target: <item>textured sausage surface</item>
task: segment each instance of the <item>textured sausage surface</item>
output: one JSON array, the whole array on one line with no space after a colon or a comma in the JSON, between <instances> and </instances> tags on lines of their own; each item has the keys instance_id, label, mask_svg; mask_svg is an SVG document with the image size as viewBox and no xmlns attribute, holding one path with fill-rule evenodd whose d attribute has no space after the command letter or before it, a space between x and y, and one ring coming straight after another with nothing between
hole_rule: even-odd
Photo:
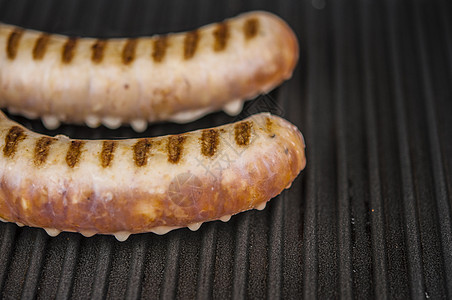
<instances>
[{"instance_id":1,"label":"textured sausage surface","mask_svg":"<svg viewBox=\"0 0 452 300\"><path fill-rule=\"evenodd\" d=\"M145 130L147 122L170 120L182 122L191 121L209 112L223 109L238 112L242 100L249 99L263 92L267 92L290 77L298 59L298 44L295 35L285 22L276 16L266 12L251 12L188 32L130 39L101 39L69 37L51 34L0 24L0 107L7 108L13 113L20 113L30 118L41 117L48 128L58 127L59 121L97 126L101 123L113 128L129 122L136 130Z\"/></svg>"},{"instance_id":2,"label":"textured sausage surface","mask_svg":"<svg viewBox=\"0 0 452 300\"><path fill-rule=\"evenodd\" d=\"M266 202L288 187L305 165L304 142L301 134L296 127L283 119L266 113L257 114L239 122L218 127L169 136L121 140L72 140L64 136L49 137L29 131L0 114L0 216L2 220L30 226L46 228L50 235L64 231L80 232L87 236L98 233L113 234L120 240L124 240L130 233L153 232L161 234L175 228L188 227L195 230L204 222L218 219L227 220L231 215L254 208L264 208Z\"/></svg>"}]
</instances>

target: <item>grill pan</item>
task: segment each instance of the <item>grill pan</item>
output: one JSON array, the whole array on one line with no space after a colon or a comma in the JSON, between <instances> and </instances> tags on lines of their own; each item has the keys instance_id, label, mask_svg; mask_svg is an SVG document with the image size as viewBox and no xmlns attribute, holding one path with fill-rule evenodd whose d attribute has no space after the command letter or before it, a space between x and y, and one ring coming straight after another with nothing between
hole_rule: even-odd
<instances>
[{"instance_id":1,"label":"grill pan","mask_svg":"<svg viewBox=\"0 0 452 300\"><path fill-rule=\"evenodd\" d=\"M445 0L390 0L216 1L200 0L142 1L96 0L60 1L0 0L0 21L50 32L82 36L111 37L135 36L188 30L251 10L261 9L277 13L291 25L300 40L300 60L292 79L269 94L248 102L242 115L262 111L272 111L295 123L306 136L308 166L290 188L271 201L265 210L246 212L233 217L228 223L212 222L205 224L196 232L180 229L163 236L152 234L133 235L122 244L110 236L85 237L74 233L63 233L51 239L43 230L0 223L0 296L6 299L54 298L61 299L135 298L187 299L234 298L306 299L316 298L452 298L452 223L451 219L452 159L452 4ZM49 134L65 134L73 138L115 138L153 136L183 132L232 122L235 118L222 113L216 113L186 125L158 124L139 134L126 127L115 130L65 125L54 131L45 130L41 123L14 116L10 117L36 131Z\"/></svg>"}]
</instances>

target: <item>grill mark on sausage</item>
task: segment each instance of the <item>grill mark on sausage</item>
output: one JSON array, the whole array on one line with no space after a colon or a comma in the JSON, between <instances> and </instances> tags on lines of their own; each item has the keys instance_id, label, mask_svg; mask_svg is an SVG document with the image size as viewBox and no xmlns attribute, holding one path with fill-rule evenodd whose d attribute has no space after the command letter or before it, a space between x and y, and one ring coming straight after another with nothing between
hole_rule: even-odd
<instances>
[{"instance_id":1,"label":"grill mark on sausage","mask_svg":"<svg viewBox=\"0 0 452 300\"><path fill-rule=\"evenodd\" d=\"M62 62L66 64L69 64L72 60L74 56L75 52L75 49L77 45L78 39L77 37L70 37L66 42L63 47L62 58Z\"/></svg>"},{"instance_id":2,"label":"grill mark on sausage","mask_svg":"<svg viewBox=\"0 0 452 300\"><path fill-rule=\"evenodd\" d=\"M276 136L276 135L273 131L273 120L272 122L271 118L267 117L266 120L266 122L265 129L268 134L270 138L275 138Z\"/></svg>"},{"instance_id":3,"label":"grill mark on sausage","mask_svg":"<svg viewBox=\"0 0 452 300\"><path fill-rule=\"evenodd\" d=\"M168 37L166 36L160 36L155 39L153 43L153 48L152 57L154 61L158 63L163 61L164 58L166 53L166 50L168 46Z\"/></svg>"},{"instance_id":4,"label":"grill mark on sausage","mask_svg":"<svg viewBox=\"0 0 452 300\"><path fill-rule=\"evenodd\" d=\"M107 41L102 39L99 39L92 45L91 50L92 48L92 53L91 60L95 63L97 64L102 62L104 55L104 51L106 47L107 43Z\"/></svg>"},{"instance_id":5,"label":"grill mark on sausage","mask_svg":"<svg viewBox=\"0 0 452 300\"><path fill-rule=\"evenodd\" d=\"M242 122L238 123L234 126L235 138L236 143L240 146L245 146L249 145L251 133L252 123L248 121L244 121L246 122Z\"/></svg>"},{"instance_id":6,"label":"grill mark on sausage","mask_svg":"<svg viewBox=\"0 0 452 300\"><path fill-rule=\"evenodd\" d=\"M34 60L42 60L46 52L49 39L49 34L43 33L36 41L33 50L32 54Z\"/></svg>"},{"instance_id":7,"label":"grill mark on sausage","mask_svg":"<svg viewBox=\"0 0 452 300\"><path fill-rule=\"evenodd\" d=\"M131 63L132 63L135 58L135 53L137 44L137 40L135 39L128 39L125 45L124 46L122 53L122 60L123 64L127 65Z\"/></svg>"},{"instance_id":8,"label":"grill mark on sausage","mask_svg":"<svg viewBox=\"0 0 452 300\"><path fill-rule=\"evenodd\" d=\"M271 132L273 123L271 119L268 116L266 119L266 130L267 132Z\"/></svg>"},{"instance_id":9,"label":"grill mark on sausage","mask_svg":"<svg viewBox=\"0 0 452 300\"><path fill-rule=\"evenodd\" d=\"M183 145L185 141L186 137L182 135L178 135L176 136L170 136L168 139L167 145L168 161L173 164L177 164L180 160L183 154Z\"/></svg>"},{"instance_id":10,"label":"grill mark on sausage","mask_svg":"<svg viewBox=\"0 0 452 300\"><path fill-rule=\"evenodd\" d=\"M7 57L11 60L15 59L18 49L20 41L21 38L23 34L23 30L21 29L14 29L9 35L6 47Z\"/></svg>"},{"instance_id":11,"label":"grill mark on sausage","mask_svg":"<svg viewBox=\"0 0 452 300\"><path fill-rule=\"evenodd\" d=\"M217 130L213 129L202 130L201 143L201 152L204 156L211 157L216 153L218 147L219 141L219 133Z\"/></svg>"},{"instance_id":12,"label":"grill mark on sausage","mask_svg":"<svg viewBox=\"0 0 452 300\"><path fill-rule=\"evenodd\" d=\"M102 167L105 168L109 167L114 157L114 152L116 148L117 144L115 141L103 141L102 150L100 154L100 159Z\"/></svg>"},{"instance_id":13,"label":"grill mark on sausage","mask_svg":"<svg viewBox=\"0 0 452 300\"><path fill-rule=\"evenodd\" d=\"M151 139L147 138L144 138L139 140L134 144L133 149L133 156L136 166L141 167L145 166L147 163L148 158L148 154L152 144Z\"/></svg>"},{"instance_id":14,"label":"grill mark on sausage","mask_svg":"<svg viewBox=\"0 0 452 300\"><path fill-rule=\"evenodd\" d=\"M223 50L226 48L229 36L229 31L228 24L225 22L221 22L223 23L219 23L213 33L213 34L215 38L214 47L214 51L218 52Z\"/></svg>"},{"instance_id":15,"label":"grill mark on sausage","mask_svg":"<svg viewBox=\"0 0 452 300\"><path fill-rule=\"evenodd\" d=\"M193 30L195 31L187 32L184 41L184 57L186 60L190 59L194 56L197 49L197 47L199 39L199 33L197 30Z\"/></svg>"},{"instance_id":16,"label":"grill mark on sausage","mask_svg":"<svg viewBox=\"0 0 452 300\"><path fill-rule=\"evenodd\" d=\"M243 29L244 31L245 36L247 40L250 39L254 38L256 36L259 29L259 23L258 19L254 18L251 18L246 21Z\"/></svg>"},{"instance_id":17,"label":"grill mark on sausage","mask_svg":"<svg viewBox=\"0 0 452 300\"><path fill-rule=\"evenodd\" d=\"M18 126L14 126L9 129L9 130L5 138L5 145L3 149L3 153L5 157L13 157L17 149L18 144L26 138L26 135L24 129Z\"/></svg>"},{"instance_id":18,"label":"grill mark on sausage","mask_svg":"<svg viewBox=\"0 0 452 300\"><path fill-rule=\"evenodd\" d=\"M55 141L55 139L50 137L41 137L41 138L37 140L34 151L34 162L36 166L39 166L45 163L49 153L51 144Z\"/></svg>"},{"instance_id":19,"label":"grill mark on sausage","mask_svg":"<svg viewBox=\"0 0 452 300\"><path fill-rule=\"evenodd\" d=\"M69 167L73 168L76 166L80 159L82 149L85 143L84 141L76 140L72 141L71 142L66 157L66 162Z\"/></svg>"}]
</instances>

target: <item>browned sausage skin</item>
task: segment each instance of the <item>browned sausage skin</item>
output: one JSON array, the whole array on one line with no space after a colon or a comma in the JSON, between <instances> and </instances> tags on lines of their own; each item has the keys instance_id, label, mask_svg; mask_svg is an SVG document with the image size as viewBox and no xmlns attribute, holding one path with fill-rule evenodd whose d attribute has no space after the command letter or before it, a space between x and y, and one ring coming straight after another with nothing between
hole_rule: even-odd
<instances>
[{"instance_id":1,"label":"browned sausage skin","mask_svg":"<svg viewBox=\"0 0 452 300\"><path fill-rule=\"evenodd\" d=\"M275 15L265 12L251 12L188 32L130 39L101 39L68 37L39 32L0 24L0 107L6 107L13 113L19 113L31 118L41 117L48 128L56 128L60 121L71 123L85 123L93 128L102 123L112 128L118 127L123 123L131 124L138 131L144 130L148 122L165 121L189 122L209 112L223 110L232 113L239 113L243 101L274 88L284 80L290 77L298 59L298 45L296 37L287 24Z\"/></svg>"},{"instance_id":2,"label":"browned sausage skin","mask_svg":"<svg viewBox=\"0 0 452 300\"><path fill-rule=\"evenodd\" d=\"M231 215L254 208L264 208L266 202L286 189L305 166L304 143L302 136L296 127L283 119L266 113L258 114L239 122L219 127L170 136L123 140L72 140L63 136L50 137L31 132L0 114L0 218L5 221L45 228L53 236L61 231L80 232L87 236L95 234L113 234L120 240L124 240L130 233L151 232L162 234L175 228L188 227L195 230L204 222L218 219L227 220Z\"/></svg>"}]
</instances>

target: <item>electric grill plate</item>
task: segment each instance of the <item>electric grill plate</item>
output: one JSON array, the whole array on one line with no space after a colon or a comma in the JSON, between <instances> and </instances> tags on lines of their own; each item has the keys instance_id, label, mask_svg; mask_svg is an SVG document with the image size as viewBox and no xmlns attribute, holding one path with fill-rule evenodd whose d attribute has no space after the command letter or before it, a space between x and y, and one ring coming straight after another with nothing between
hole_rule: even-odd
<instances>
[{"instance_id":1,"label":"electric grill plate","mask_svg":"<svg viewBox=\"0 0 452 300\"><path fill-rule=\"evenodd\" d=\"M450 206L452 197L452 5L446 1L371 0L237 1L180 0L162 1L115 1L0 0L0 21L50 32L83 36L108 37L137 36L188 30L251 10L262 9L277 13L291 25L300 40L300 60L293 77L270 94L248 102L242 116L261 111L272 111L295 123L304 134L307 145L307 167L289 189L271 201L265 210L246 212L233 217L228 223L214 222L204 224L196 233L182 228L163 236L151 234L134 235L122 244L110 236L85 237L68 232L51 239L43 230L0 223L0 296L7 299L28 298L161 298L165 299L254 298L370 298L452 298L452 227ZM73 138L97 138L155 136L226 124L236 119L217 112L187 125L158 124L139 134L126 127L115 130L66 125L54 131L47 131L40 122L12 116L15 120L36 131L49 134L65 134Z\"/></svg>"}]
</instances>

